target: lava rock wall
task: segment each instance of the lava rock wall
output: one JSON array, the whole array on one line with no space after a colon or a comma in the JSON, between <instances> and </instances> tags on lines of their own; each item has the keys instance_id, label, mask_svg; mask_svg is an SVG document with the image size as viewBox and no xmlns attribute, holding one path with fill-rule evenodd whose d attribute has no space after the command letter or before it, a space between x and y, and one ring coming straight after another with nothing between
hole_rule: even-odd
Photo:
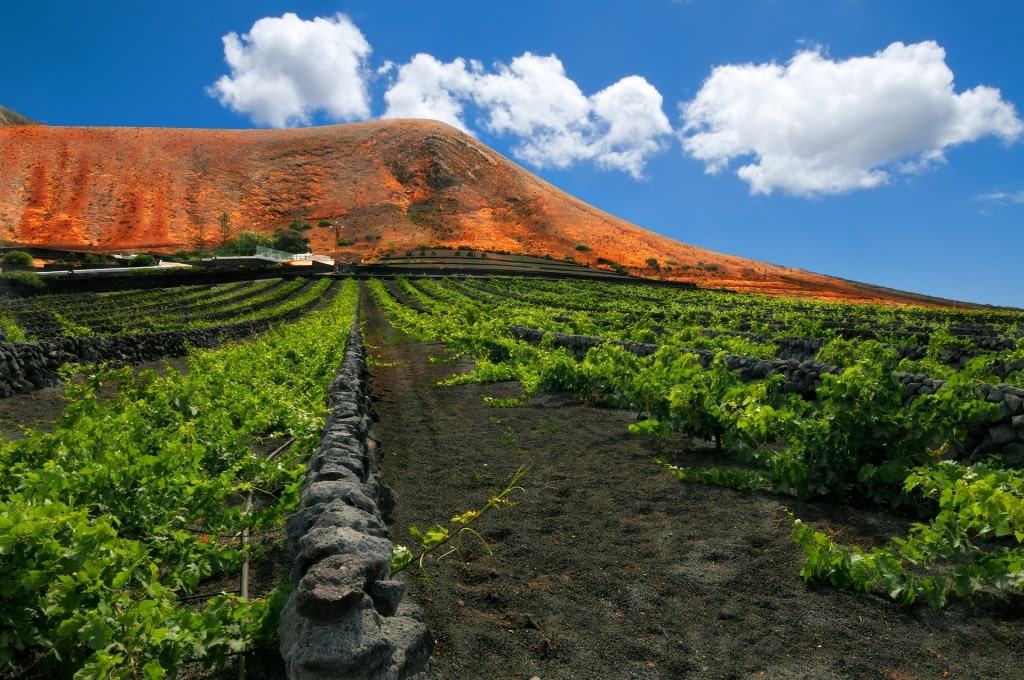
<instances>
[{"instance_id":1,"label":"lava rock wall","mask_svg":"<svg viewBox=\"0 0 1024 680\"><path fill-rule=\"evenodd\" d=\"M964 441L957 443L957 457L969 463L991 454L999 455L1010 465L1024 468L1024 389L1003 384L995 385L982 384L979 388L987 401L998 405L998 414L994 419L969 432ZM824 374L840 374L842 368L811 359L790 358L769 360L727 353L724 360L728 369L736 372L742 381L749 382L775 375L783 376L782 391L799 394L810 400L815 399ZM902 399L908 405L919 396L933 393L946 384L944 380L933 379L923 374L897 373L896 377L903 386ZM590 348L609 342L601 338L550 332L550 340L555 347L564 347L580 360ZM515 326L510 329L515 338L538 344L547 333L541 330ZM639 356L649 356L658 350L659 345L647 343L615 342L625 349ZM793 339L785 345L785 355L805 355L818 343L814 340L803 342ZM680 353L694 354L705 369L709 366L717 353L709 350L681 349ZM1004 371L1020 370L1024 367L1015 364L1003 367Z\"/></svg>"},{"instance_id":2,"label":"lava rock wall","mask_svg":"<svg viewBox=\"0 0 1024 680\"><path fill-rule=\"evenodd\" d=\"M0 399L62 384L60 368L66 364L74 365L106 363L115 366L133 365L157 360L166 357L184 356L190 347L207 348L214 347L228 340L236 340L249 336L267 326L266 321L247 321L203 329L106 336L86 336L37 342L0 342Z\"/></svg>"},{"instance_id":3,"label":"lava rock wall","mask_svg":"<svg viewBox=\"0 0 1024 680\"><path fill-rule=\"evenodd\" d=\"M299 509L286 523L286 549L295 557L290 577L295 588L282 613L280 628L280 648L290 680L398 680L411 677L425 666L433 651L434 642L420 609L404 601L405 582L390 579L390 562L393 546L387 527L394 505L393 493L380 476L380 454L370 426L374 418L365 351L357 323L353 323L346 347L344 360L330 389L330 408L321 442L307 465L307 477Z\"/></svg>"}]
</instances>

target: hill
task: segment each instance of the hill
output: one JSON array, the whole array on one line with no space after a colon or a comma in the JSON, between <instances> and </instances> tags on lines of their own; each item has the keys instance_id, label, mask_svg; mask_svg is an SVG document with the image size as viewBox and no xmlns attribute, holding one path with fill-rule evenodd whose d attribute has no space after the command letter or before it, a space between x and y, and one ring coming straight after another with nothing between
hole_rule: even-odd
<instances>
[{"instance_id":1,"label":"hill","mask_svg":"<svg viewBox=\"0 0 1024 680\"><path fill-rule=\"evenodd\" d=\"M106 252L127 249L167 252L220 243L220 217L226 214L233 233L252 229L269 233L296 220L313 225L307 233L316 252L334 254L347 261L369 261L427 246L523 253L610 269L628 269L631 274L692 282L702 286L797 297L918 304L947 304L942 301L709 251L661 236L608 214L565 193L457 129L433 120L391 120L285 130L223 130L75 127L0 125L0 238L8 244Z\"/></svg>"},{"instance_id":2,"label":"hill","mask_svg":"<svg viewBox=\"0 0 1024 680\"><path fill-rule=\"evenodd\" d=\"M0 105L0 126L13 125L37 125L38 123L14 111Z\"/></svg>"}]
</instances>

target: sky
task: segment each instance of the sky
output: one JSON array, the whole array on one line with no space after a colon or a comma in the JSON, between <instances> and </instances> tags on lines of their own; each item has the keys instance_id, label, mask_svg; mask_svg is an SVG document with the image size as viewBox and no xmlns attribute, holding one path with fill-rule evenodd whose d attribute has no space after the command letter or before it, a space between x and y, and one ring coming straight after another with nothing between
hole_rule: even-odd
<instances>
[{"instance_id":1,"label":"sky","mask_svg":"<svg viewBox=\"0 0 1024 680\"><path fill-rule=\"evenodd\" d=\"M454 125L565 191L630 223L702 248L872 284L967 302L1024 308L1024 39L1024 3L1007 0L645 0L398 1L180 0L174 3L109 0L0 0L0 105L49 125L209 128L295 127L403 117L434 118Z\"/></svg>"}]
</instances>

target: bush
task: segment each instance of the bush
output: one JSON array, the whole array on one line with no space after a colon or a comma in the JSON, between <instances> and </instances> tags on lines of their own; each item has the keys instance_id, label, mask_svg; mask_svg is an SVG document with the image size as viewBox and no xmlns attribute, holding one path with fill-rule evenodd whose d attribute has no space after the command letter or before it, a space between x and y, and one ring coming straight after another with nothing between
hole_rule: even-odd
<instances>
[{"instance_id":1,"label":"bush","mask_svg":"<svg viewBox=\"0 0 1024 680\"><path fill-rule=\"evenodd\" d=\"M592 248L588 245L583 243L578 243L574 246L575 250L583 252L592 250L590 249Z\"/></svg>"},{"instance_id":2,"label":"bush","mask_svg":"<svg viewBox=\"0 0 1024 680\"><path fill-rule=\"evenodd\" d=\"M40 276L34 272L28 271L18 271L14 272L7 272L3 273L1 278L15 287L24 290L39 290L45 288L45 284Z\"/></svg>"},{"instance_id":3,"label":"bush","mask_svg":"<svg viewBox=\"0 0 1024 680\"><path fill-rule=\"evenodd\" d=\"M309 240L298 230L291 227L287 228L280 228L275 231L273 244L272 247L277 250L295 254L308 252Z\"/></svg>"},{"instance_id":4,"label":"bush","mask_svg":"<svg viewBox=\"0 0 1024 680\"><path fill-rule=\"evenodd\" d=\"M240 253L255 253L257 247L273 247L274 243L274 239L268 235L260 232L252 231L248 231L240 234L230 241L228 245L230 249Z\"/></svg>"},{"instance_id":5,"label":"bush","mask_svg":"<svg viewBox=\"0 0 1024 680\"><path fill-rule=\"evenodd\" d=\"M23 251L13 250L5 254L0 262L5 267L32 267L34 263L34 258L28 253Z\"/></svg>"},{"instance_id":6,"label":"bush","mask_svg":"<svg viewBox=\"0 0 1024 680\"><path fill-rule=\"evenodd\" d=\"M106 265L113 264L114 262L113 258L109 256L91 252L85 254L82 261L86 264L95 264Z\"/></svg>"},{"instance_id":7,"label":"bush","mask_svg":"<svg viewBox=\"0 0 1024 680\"><path fill-rule=\"evenodd\" d=\"M141 253L135 255L130 259L129 264L130 267L143 267L156 266L158 262L157 258L151 254L147 253Z\"/></svg>"},{"instance_id":8,"label":"bush","mask_svg":"<svg viewBox=\"0 0 1024 680\"><path fill-rule=\"evenodd\" d=\"M0 315L0 329L3 339L9 342L23 342L29 340L15 319L6 315Z\"/></svg>"}]
</instances>

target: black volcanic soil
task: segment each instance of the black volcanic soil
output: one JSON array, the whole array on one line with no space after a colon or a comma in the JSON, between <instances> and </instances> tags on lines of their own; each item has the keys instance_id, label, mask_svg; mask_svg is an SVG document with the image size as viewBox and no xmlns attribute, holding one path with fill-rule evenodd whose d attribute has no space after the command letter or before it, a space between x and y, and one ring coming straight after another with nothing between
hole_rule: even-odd
<instances>
[{"instance_id":1,"label":"black volcanic soil","mask_svg":"<svg viewBox=\"0 0 1024 680\"><path fill-rule=\"evenodd\" d=\"M374 429L381 442L386 479L398 495L394 536L405 543L409 524L425 528L483 504L523 463L531 463L517 506L490 513L477 525L493 552L490 556L467 536L462 563L456 555L428 563L429 583L410 574L410 597L423 608L436 640L435 655L422 679L481 679L874 678L896 680L936 678L1024 678L1024 598L996 596L934 612L924 607L904 608L877 597L855 596L804 583L799 574L803 551L790 539L786 508L816 527L832 531L848 541L881 543L907 523L891 517L678 481L653 460L663 449L626 432L632 413L583 406L569 394L541 394L518 408L488 408L482 396L514 396L518 384L435 387L435 382L469 366L432 363L429 358L446 356L442 346L415 343L393 330L367 300L365 328L380 421ZM714 455L705 443L673 441L665 452L698 463Z\"/></svg>"},{"instance_id":2,"label":"black volcanic soil","mask_svg":"<svg viewBox=\"0 0 1024 680\"><path fill-rule=\"evenodd\" d=\"M671 441L666 447L627 434L632 413L585 407L567 394L541 394L517 409L485 406L482 396L514 396L517 384L434 387L437 381L469 366L432 363L430 357L445 357L443 346L415 343L391 328L366 298L364 327L380 418L374 430L381 443L387 480L398 496L394 536L403 543L410 523L423 528L480 505L524 463L531 463L516 507L490 513L477 526L493 551L491 556L469 537L463 544L465 564L455 556L428 562L429 583L409 572L410 598L422 607L436 640L435 655L419 680L765 678L914 680L1024 678L1024 597L991 596L970 604L958 603L938 613L923 607L903 608L880 598L856 596L806 584L800 579L801 549L789 539L786 510L851 542L881 543L906 524L892 517L677 481L653 460L661 452L685 462L711 461L714 453L702 442ZM15 436L18 423L52 423L64 405L58 388L0 401L0 433ZM248 664L245 677L260 680L283 677L279 659L270 648ZM281 575L280 555L271 552L254 572ZM184 668L178 677L211 677ZM235 667L215 677L239 677Z\"/></svg>"}]
</instances>

